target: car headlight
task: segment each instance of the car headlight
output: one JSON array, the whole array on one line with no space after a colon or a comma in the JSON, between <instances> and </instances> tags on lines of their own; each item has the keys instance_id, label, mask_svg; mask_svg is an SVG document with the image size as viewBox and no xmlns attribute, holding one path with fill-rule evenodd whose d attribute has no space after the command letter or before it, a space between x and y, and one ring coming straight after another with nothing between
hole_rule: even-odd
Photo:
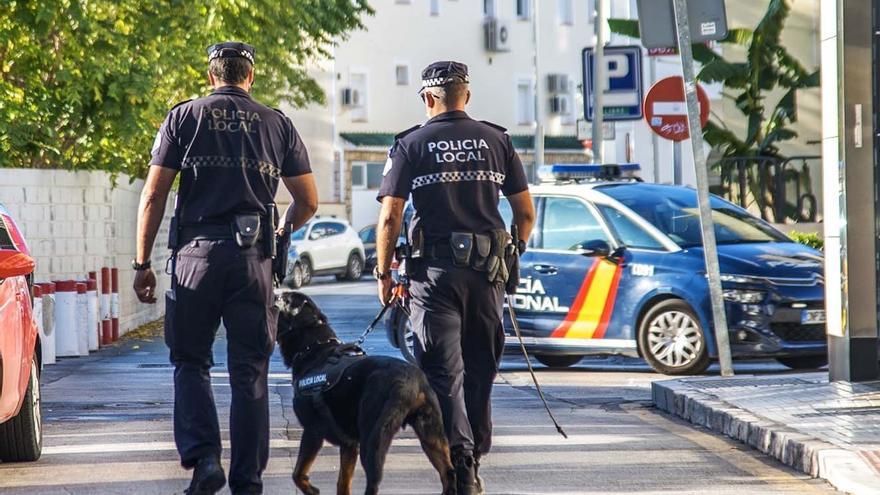
<instances>
[{"instance_id":1,"label":"car headlight","mask_svg":"<svg viewBox=\"0 0 880 495\"><path fill-rule=\"evenodd\" d=\"M723 295L724 299L731 302L746 304L754 304L762 302L765 297L764 291L731 289L729 290L724 290Z\"/></svg>"},{"instance_id":2,"label":"car headlight","mask_svg":"<svg viewBox=\"0 0 880 495\"><path fill-rule=\"evenodd\" d=\"M739 283L743 284L748 283L752 283L757 282L755 278L742 275L728 274L720 274L720 279L722 282Z\"/></svg>"}]
</instances>

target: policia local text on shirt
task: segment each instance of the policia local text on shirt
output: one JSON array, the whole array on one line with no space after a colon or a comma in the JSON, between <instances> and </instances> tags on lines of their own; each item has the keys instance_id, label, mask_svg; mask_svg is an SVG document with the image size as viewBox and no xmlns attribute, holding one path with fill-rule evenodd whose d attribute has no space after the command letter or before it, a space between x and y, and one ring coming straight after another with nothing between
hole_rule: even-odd
<instances>
[{"instance_id":1,"label":"policia local text on shirt","mask_svg":"<svg viewBox=\"0 0 880 495\"><path fill-rule=\"evenodd\" d=\"M390 302L393 283L389 271L406 200L411 194L415 213L409 233L412 253L407 265L412 301L412 323L416 337L415 355L440 400L446 434L451 448L459 495L484 492L478 473L481 458L491 447L491 390L504 346L502 319L504 284L508 276L503 255L510 241L498 208L500 190L510 202L520 239L513 241L521 251L530 234L535 216L523 167L504 128L472 119L463 111L470 98L468 68L457 62L436 62L423 70L421 95L429 120L396 136L386 167L378 199L382 204L377 230L377 266L374 274L379 282L379 296L383 304Z\"/></svg>"},{"instance_id":2,"label":"policia local text on shirt","mask_svg":"<svg viewBox=\"0 0 880 495\"><path fill-rule=\"evenodd\" d=\"M317 195L306 149L291 121L282 113L254 101L248 93L254 81L254 48L243 43L227 42L209 47L209 80L214 89L209 96L178 104L169 113L156 136L150 168L140 200L134 290L142 302L155 303L156 279L149 262L153 244L164 213L167 196L176 175L181 174L173 228L169 246L173 251L172 288L166 296L165 337L174 367L174 435L183 468L195 468L187 494L215 494L227 481L220 463L221 443L218 419L211 388L212 346L221 318L226 329L232 402L230 416L231 463L228 481L233 494L262 493L261 476L269 457L269 437L267 371L274 345L277 317L273 294L271 249L276 240L271 226L275 224L274 199L280 178L295 200L284 225L290 230L300 228L317 209Z\"/></svg>"}]
</instances>

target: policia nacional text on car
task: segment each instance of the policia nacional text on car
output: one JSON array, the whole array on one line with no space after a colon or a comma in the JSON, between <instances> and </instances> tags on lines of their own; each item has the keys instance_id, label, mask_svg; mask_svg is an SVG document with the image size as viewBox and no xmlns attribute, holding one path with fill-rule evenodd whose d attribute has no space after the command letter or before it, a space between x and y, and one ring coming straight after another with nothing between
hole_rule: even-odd
<instances>
[{"instance_id":1,"label":"policia nacional text on car","mask_svg":"<svg viewBox=\"0 0 880 495\"><path fill-rule=\"evenodd\" d=\"M280 178L293 196L294 204L286 219L290 229L299 228L317 209L317 196L306 149L291 121L279 111L255 102L248 93L254 81L254 48L246 44L229 41L209 47L209 80L214 89L211 95L178 104L170 111L156 136L150 168L140 201L134 289L141 302L154 303L156 280L149 262L155 236L163 216L167 195L178 171L181 176L170 241L173 263L172 289L166 294L165 338L174 367L174 435L183 468L195 468L188 494L214 494L227 482L220 463L221 439L209 372L212 363L212 346L221 318L226 330L232 403L230 415L231 459L229 482L233 494L262 493L261 475L268 461L269 439L267 372L269 359L274 347L277 319L272 282L271 248L275 245L274 198Z\"/></svg>"},{"instance_id":2,"label":"policia nacional text on car","mask_svg":"<svg viewBox=\"0 0 880 495\"><path fill-rule=\"evenodd\" d=\"M415 355L439 398L456 472L458 494L482 493L482 481L477 475L480 459L491 447L491 420L490 393L505 343L502 322L504 286L508 273L502 256L510 241L498 208L500 190L509 200L520 236L516 247L523 250L534 222L534 212L523 167L504 128L471 119L464 110L470 98L467 66L454 62L434 62L423 71L420 94L430 120L398 135L391 149L378 199L383 203L377 228L377 265L374 274L379 281L379 296L384 305L391 299L392 283L389 271L406 200L411 194L415 213L410 228L411 255L407 262L412 302L411 319L416 337Z\"/></svg>"}]
</instances>

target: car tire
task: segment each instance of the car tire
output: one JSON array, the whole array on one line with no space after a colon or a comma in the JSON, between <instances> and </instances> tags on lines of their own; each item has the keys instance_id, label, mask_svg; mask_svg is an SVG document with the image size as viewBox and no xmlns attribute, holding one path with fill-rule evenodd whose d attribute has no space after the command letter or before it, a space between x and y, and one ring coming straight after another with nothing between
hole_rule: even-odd
<instances>
[{"instance_id":1,"label":"car tire","mask_svg":"<svg viewBox=\"0 0 880 495\"><path fill-rule=\"evenodd\" d=\"M300 261L301 270L302 274L302 287L310 284L312 277L312 264L309 258L302 258Z\"/></svg>"},{"instance_id":2,"label":"car tire","mask_svg":"<svg viewBox=\"0 0 880 495\"><path fill-rule=\"evenodd\" d=\"M303 269L301 263L296 263L293 267L289 276L288 281L288 286L293 289L299 289L303 284Z\"/></svg>"},{"instance_id":3,"label":"car tire","mask_svg":"<svg viewBox=\"0 0 880 495\"><path fill-rule=\"evenodd\" d=\"M356 252L352 252L349 257L346 266L346 270L344 274L336 277L340 280L356 281L360 279L364 272L364 262L361 256Z\"/></svg>"},{"instance_id":4,"label":"car tire","mask_svg":"<svg viewBox=\"0 0 880 495\"><path fill-rule=\"evenodd\" d=\"M775 358L779 363L789 368L797 370L816 369L820 368L828 364L828 357L825 355L819 355L815 356L806 356L784 357Z\"/></svg>"},{"instance_id":5,"label":"car tire","mask_svg":"<svg viewBox=\"0 0 880 495\"><path fill-rule=\"evenodd\" d=\"M410 363L417 364L414 352L415 338L411 322L407 316L403 311L396 311L396 321L394 324L396 335L396 340L400 351L403 358Z\"/></svg>"},{"instance_id":6,"label":"car tire","mask_svg":"<svg viewBox=\"0 0 880 495\"><path fill-rule=\"evenodd\" d=\"M38 460L41 456L42 444L42 421L40 391L40 379L36 356L34 356L31 364L30 378L21 409L17 415L0 425L0 462L29 462Z\"/></svg>"},{"instance_id":7,"label":"car tire","mask_svg":"<svg viewBox=\"0 0 880 495\"><path fill-rule=\"evenodd\" d=\"M583 356L579 355L558 355L536 354L534 356L537 361L546 366L552 368L565 368L570 367L578 363L582 360Z\"/></svg>"},{"instance_id":8,"label":"car tire","mask_svg":"<svg viewBox=\"0 0 880 495\"><path fill-rule=\"evenodd\" d=\"M655 371L669 375L692 375L701 374L709 367L710 363L705 334L695 313L687 303L679 299L667 299L656 304L645 313L639 324L638 343L642 356Z\"/></svg>"}]
</instances>

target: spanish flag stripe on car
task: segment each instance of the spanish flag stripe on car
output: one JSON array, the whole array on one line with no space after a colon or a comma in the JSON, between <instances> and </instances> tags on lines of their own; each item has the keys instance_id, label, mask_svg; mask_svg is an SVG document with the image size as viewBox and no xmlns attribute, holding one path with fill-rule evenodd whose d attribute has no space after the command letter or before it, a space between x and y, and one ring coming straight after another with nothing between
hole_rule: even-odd
<instances>
[{"instance_id":1,"label":"spanish flag stripe on car","mask_svg":"<svg viewBox=\"0 0 880 495\"><path fill-rule=\"evenodd\" d=\"M596 259L591 267L570 309L563 322L552 332L551 337L585 339L600 338L604 335L613 305L621 269L620 265L604 259Z\"/></svg>"}]
</instances>

